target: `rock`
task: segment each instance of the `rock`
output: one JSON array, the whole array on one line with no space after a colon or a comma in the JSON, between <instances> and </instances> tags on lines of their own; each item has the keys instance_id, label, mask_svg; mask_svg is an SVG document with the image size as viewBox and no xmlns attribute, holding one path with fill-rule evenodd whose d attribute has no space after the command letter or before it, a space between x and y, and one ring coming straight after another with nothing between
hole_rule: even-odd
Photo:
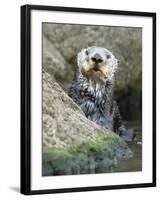
<instances>
[{"instance_id":1,"label":"rock","mask_svg":"<svg viewBox=\"0 0 160 200\"><path fill-rule=\"evenodd\" d=\"M132 153L125 142L117 135L109 130L103 128L87 119L82 111L72 100L64 91L54 79L51 75L44 71L43 72L43 175L52 175L86 173L95 173L97 169L97 173L103 172L104 168L109 171L111 167L115 165L117 159L122 158L128 158L132 156Z\"/></svg>"},{"instance_id":2,"label":"rock","mask_svg":"<svg viewBox=\"0 0 160 200\"><path fill-rule=\"evenodd\" d=\"M82 111L73 101L63 90L59 85L59 84L52 80L51 76L45 72L43 72L43 150L50 148L50 147L63 148L67 146L71 146L75 145L76 146L88 140L93 140L98 136L104 134L110 134L111 132L95 124L87 119Z\"/></svg>"},{"instance_id":3,"label":"rock","mask_svg":"<svg viewBox=\"0 0 160 200\"><path fill-rule=\"evenodd\" d=\"M55 47L55 46L51 44L51 43L47 38L43 36L43 67L47 73L48 72L51 76L51 77L57 80L58 80L59 84L65 88L66 88L67 84L68 84L67 80L69 79L71 80L73 77L73 73L74 73L72 69L71 70L71 66L63 56ZM67 76L67 79L66 78Z\"/></svg>"}]
</instances>

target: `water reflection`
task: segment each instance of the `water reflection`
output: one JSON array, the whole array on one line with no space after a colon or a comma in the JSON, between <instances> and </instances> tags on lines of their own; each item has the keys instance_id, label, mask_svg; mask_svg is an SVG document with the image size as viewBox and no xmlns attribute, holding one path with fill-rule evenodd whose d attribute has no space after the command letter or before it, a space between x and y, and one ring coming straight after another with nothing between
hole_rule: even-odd
<instances>
[{"instance_id":1,"label":"water reflection","mask_svg":"<svg viewBox=\"0 0 160 200\"><path fill-rule=\"evenodd\" d=\"M136 141L131 143L128 143L128 145L133 152L134 154L133 158L127 159L128 160L123 160L119 161L116 167L112 168L111 172L126 172L137 171L141 171L142 169L142 125L140 121L133 121L131 122L125 122L125 126L134 128L135 132L137 136L136 137Z\"/></svg>"}]
</instances>

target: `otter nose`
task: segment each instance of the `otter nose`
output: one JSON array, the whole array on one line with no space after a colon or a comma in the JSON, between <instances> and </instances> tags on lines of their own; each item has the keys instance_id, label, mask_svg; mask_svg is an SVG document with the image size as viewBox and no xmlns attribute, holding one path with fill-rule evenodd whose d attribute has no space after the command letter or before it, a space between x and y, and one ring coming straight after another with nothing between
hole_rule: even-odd
<instances>
[{"instance_id":1,"label":"otter nose","mask_svg":"<svg viewBox=\"0 0 160 200\"><path fill-rule=\"evenodd\" d=\"M97 64L103 62L103 61L102 57L98 54L96 54L90 59Z\"/></svg>"}]
</instances>

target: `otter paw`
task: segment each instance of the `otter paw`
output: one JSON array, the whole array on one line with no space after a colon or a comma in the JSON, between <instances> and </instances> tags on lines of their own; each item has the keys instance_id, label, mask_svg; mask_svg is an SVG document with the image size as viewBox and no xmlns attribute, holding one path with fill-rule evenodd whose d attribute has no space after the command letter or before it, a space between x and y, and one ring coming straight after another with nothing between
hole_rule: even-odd
<instances>
[{"instance_id":1,"label":"otter paw","mask_svg":"<svg viewBox=\"0 0 160 200\"><path fill-rule=\"evenodd\" d=\"M135 134L133 129L124 129L122 130L121 130L119 135L121 136L119 137L122 137L124 141L129 142L134 141L136 137L136 134Z\"/></svg>"}]
</instances>

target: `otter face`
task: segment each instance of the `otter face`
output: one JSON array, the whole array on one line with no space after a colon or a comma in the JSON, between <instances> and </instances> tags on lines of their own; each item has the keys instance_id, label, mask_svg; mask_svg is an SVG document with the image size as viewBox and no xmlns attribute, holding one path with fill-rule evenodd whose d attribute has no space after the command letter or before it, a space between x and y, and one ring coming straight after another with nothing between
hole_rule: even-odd
<instances>
[{"instance_id":1,"label":"otter face","mask_svg":"<svg viewBox=\"0 0 160 200\"><path fill-rule=\"evenodd\" d=\"M78 53L78 58L77 60L79 69L81 73L89 79L94 80L97 82L105 82L112 79L113 76L116 71L118 65L118 61L110 51L106 49L101 47L97 47L93 46L85 49L82 49L80 53Z\"/></svg>"}]
</instances>

